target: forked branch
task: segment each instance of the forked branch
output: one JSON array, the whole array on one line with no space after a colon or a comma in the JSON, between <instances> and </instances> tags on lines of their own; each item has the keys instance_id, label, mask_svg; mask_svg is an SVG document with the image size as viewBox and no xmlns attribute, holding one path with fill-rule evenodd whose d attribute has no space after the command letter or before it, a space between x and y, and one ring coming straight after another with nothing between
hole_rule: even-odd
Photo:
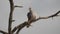
<instances>
[{"instance_id":1,"label":"forked branch","mask_svg":"<svg viewBox=\"0 0 60 34\"><path fill-rule=\"evenodd\" d=\"M9 34L7 32L0 30L0 33L7 34Z\"/></svg>"},{"instance_id":2,"label":"forked branch","mask_svg":"<svg viewBox=\"0 0 60 34\"><path fill-rule=\"evenodd\" d=\"M13 33L17 30L16 34L18 34L20 30L26 26L29 21L25 21L25 22L15 27L12 31ZM59 10L58 12L52 15L45 17L40 17L35 20L30 22L30 24L35 22L39 20L40 19L45 19L52 18L60 15L58 15L60 12Z\"/></svg>"},{"instance_id":3,"label":"forked branch","mask_svg":"<svg viewBox=\"0 0 60 34\"><path fill-rule=\"evenodd\" d=\"M9 34L13 34L11 30L12 30L12 22L16 21L14 20L13 19L13 15L14 7L20 7L21 8L23 6L14 6L14 4L13 0L9 0L10 4L10 9L9 20L8 28L8 32Z\"/></svg>"}]
</instances>

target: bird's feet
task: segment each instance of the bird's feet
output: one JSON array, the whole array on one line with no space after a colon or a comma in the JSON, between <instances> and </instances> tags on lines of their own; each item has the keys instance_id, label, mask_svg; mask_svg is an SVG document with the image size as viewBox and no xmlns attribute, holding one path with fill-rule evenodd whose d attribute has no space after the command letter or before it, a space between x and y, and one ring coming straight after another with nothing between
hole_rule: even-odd
<instances>
[{"instance_id":1,"label":"bird's feet","mask_svg":"<svg viewBox=\"0 0 60 34\"><path fill-rule=\"evenodd\" d=\"M28 27L32 25L28 23L26 27L28 28L30 28Z\"/></svg>"}]
</instances>

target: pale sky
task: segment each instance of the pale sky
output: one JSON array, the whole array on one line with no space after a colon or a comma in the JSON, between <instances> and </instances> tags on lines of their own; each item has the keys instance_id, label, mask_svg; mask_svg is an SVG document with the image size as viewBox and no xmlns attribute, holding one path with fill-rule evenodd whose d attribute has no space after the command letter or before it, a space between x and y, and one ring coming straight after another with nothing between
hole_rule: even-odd
<instances>
[{"instance_id":1,"label":"pale sky","mask_svg":"<svg viewBox=\"0 0 60 34\"><path fill-rule=\"evenodd\" d=\"M13 19L17 20L14 22L13 22L12 26L13 28L19 24L24 23L22 22L27 21L27 16L26 16L28 12L28 8L31 7L32 7L33 11L37 12L39 16L48 16L53 14L60 10L60 0L14 0L14 5L20 5L24 7L22 8L15 8L14 13ZM54 17L53 19L51 18L47 19L39 20L36 22L31 24L32 26L28 28L26 28L26 27L21 30L20 33L21 34L60 34L60 16L58 17ZM10 10L9 12L10 8L9 5L9 1L7 0L0 0L0 30L7 31L8 31L8 20L9 14ZM0 32L0 34L1 34L1 33Z\"/></svg>"}]
</instances>

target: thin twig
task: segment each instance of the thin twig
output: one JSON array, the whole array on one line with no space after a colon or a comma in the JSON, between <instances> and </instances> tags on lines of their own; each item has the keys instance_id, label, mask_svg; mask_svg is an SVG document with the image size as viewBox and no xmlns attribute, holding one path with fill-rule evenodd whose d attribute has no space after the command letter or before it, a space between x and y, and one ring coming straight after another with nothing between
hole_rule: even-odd
<instances>
[{"instance_id":1,"label":"thin twig","mask_svg":"<svg viewBox=\"0 0 60 34\"><path fill-rule=\"evenodd\" d=\"M19 6L15 5L14 7L22 8L24 6Z\"/></svg>"}]
</instances>

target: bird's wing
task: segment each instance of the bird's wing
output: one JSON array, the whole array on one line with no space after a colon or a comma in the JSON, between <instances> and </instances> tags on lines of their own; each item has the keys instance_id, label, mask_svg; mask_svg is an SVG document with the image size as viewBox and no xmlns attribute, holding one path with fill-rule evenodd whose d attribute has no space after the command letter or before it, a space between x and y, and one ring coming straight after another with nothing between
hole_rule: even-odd
<instances>
[{"instance_id":1,"label":"bird's wing","mask_svg":"<svg viewBox=\"0 0 60 34\"><path fill-rule=\"evenodd\" d=\"M32 17L32 14L30 12L27 14L27 15L29 21Z\"/></svg>"}]
</instances>

